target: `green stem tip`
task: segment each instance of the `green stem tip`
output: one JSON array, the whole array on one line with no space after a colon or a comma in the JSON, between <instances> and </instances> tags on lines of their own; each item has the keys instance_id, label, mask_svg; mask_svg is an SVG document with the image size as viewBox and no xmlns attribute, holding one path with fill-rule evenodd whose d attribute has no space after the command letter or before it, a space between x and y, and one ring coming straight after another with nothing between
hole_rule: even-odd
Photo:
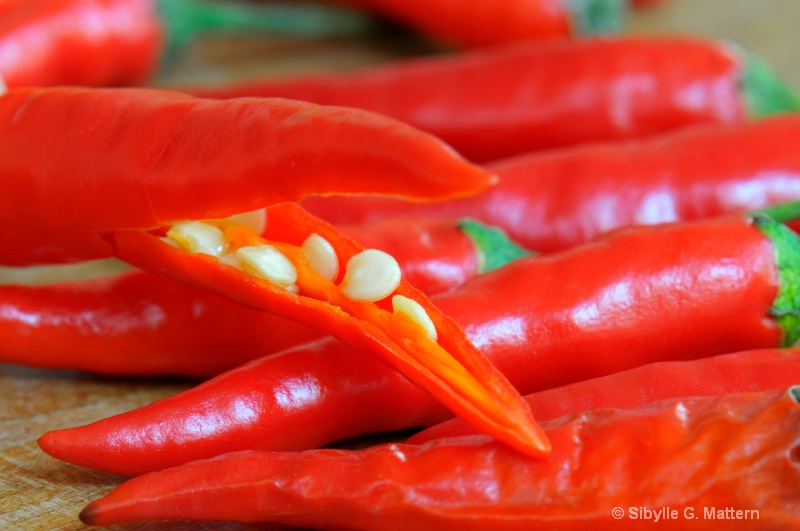
<instances>
[{"instance_id":1,"label":"green stem tip","mask_svg":"<svg viewBox=\"0 0 800 531\"><path fill-rule=\"evenodd\" d=\"M478 272L483 273L496 269L514 260L535 254L512 241L502 229L486 225L471 219L463 219L458 222L459 229L470 238L477 250L479 263Z\"/></svg>"},{"instance_id":2,"label":"green stem tip","mask_svg":"<svg viewBox=\"0 0 800 531\"><path fill-rule=\"evenodd\" d=\"M265 3L247 2L239 0L160 0L158 7L168 35L167 54L171 53L199 35L206 33L240 33L253 32L311 38L358 36L373 32L378 28L377 19L359 11L343 7L297 2Z\"/></svg>"},{"instance_id":3,"label":"green stem tip","mask_svg":"<svg viewBox=\"0 0 800 531\"><path fill-rule=\"evenodd\" d=\"M741 59L743 66L739 81L740 90L748 115L757 118L792 111L800 111L800 95L776 75L767 63L754 54L738 47L737 52Z\"/></svg>"},{"instance_id":4,"label":"green stem tip","mask_svg":"<svg viewBox=\"0 0 800 531\"><path fill-rule=\"evenodd\" d=\"M778 271L779 285L778 293L768 314L775 319L783 333L782 347L794 346L800 338L800 236L783 224L766 215L753 215L753 224L774 244L776 266Z\"/></svg>"},{"instance_id":5,"label":"green stem tip","mask_svg":"<svg viewBox=\"0 0 800 531\"><path fill-rule=\"evenodd\" d=\"M567 3L573 28L572 33L579 36L614 34L622 32L628 26L629 0L569 0Z\"/></svg>"}]
</instances>

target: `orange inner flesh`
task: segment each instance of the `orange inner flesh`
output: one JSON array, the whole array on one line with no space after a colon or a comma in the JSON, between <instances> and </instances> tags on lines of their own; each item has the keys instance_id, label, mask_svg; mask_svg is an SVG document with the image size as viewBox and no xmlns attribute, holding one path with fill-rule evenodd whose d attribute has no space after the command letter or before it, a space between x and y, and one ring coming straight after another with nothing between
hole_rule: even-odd
<instances>
[{"instance_id":1,"label":"orange inner flesh","mask_svg":"<svg viewBox=\"0 0 800 531\"><path fill-rule=\"evenodd\" d=\"M409 341L413 342L424 355L424 360L405 349L403 350L413 357L416 361L447 382L451 386L451 390L467 396L472 400L479 399L484 407L489 406L493 415L503 416L495 401L480 382L471 374L440 345L427 337L421 327L406 315L385 310L374 303L354 301L345 296L336 284L323 278L313 271L299 246L264 239L247 226L237 225L222 227L233 252L240 247L268 244L280 250L295 266L298 274L297 283L301 295L324 301L340 308L348 314L358 319L375 325L400 345Z\"/></svg>"}]
</instances>

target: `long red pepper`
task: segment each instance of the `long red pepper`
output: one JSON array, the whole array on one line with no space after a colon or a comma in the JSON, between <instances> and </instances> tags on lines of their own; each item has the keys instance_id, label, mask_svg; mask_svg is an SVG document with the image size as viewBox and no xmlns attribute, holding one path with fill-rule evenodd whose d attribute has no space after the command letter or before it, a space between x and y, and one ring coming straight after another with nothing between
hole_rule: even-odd
<instances>
[{"instance_id":1,"label":"long red pepper","mask_svg":"<svg viewBox=\"0 0 800 531\"><path fill-rule=\"evenodd\" d=\"M483 162L532 151L591 141L650 136L694 124L738 122L747 117L800 108L796 95L781 85L757 59L727 43L691 38L626 37L622 38L573 40L517 45L406 60L343 73L308 75L299 77L255 80L238 86L179 88L197 95L224 98L243 96L275 96L368 109L396 118L436 135L472 161Z\"/></svg>"},{"instance_id":2,"label":"long red pepper","mask_svg":"<svg viewBox=\"0 0 800 531\"><path fill-rule=\"evenodd\" d=\"M323 336L320 330L275 315L246 308L219 296L137 270L132 270L108 277L35 286L0 285L0 361L40 367L81 370L102 374L135 375L163 374L196 377L210 377L248 361ZM397 259L406 280L428 294L454 289L468 279L523 255L524 251L495 230L467 220L460 222L400 218L367 225L339 226L342 232L367 247L385 251Z\"/></svg>"},{"instance_id":3,"label":"long red pepper","mask_svg":"<svg viewBox=\"0 0 800 531\"><path fill-rule=\"evenodd\" d=\"M475 193L494 182L489 174L460 160L438 140L401 123L368 112L276 99L242 99L223 102L194 98L181 94L145 89L108 89L48 88L11 90L0 98L0 196L4 201L0 214L2 253L0 263L14 265L111 256L111 245L97 233L127 229L153 229L177 221L226 217L282 201L295 201L309 194L360 193L386 194L430 200Z\"/></svg>"},{"instance_id":4,"label":"long red pepper","mask_svg":"<svg viewBox=\"0 0 800 531\"><path fill-rule=\"evenodd\" d=\"M487 46L522 41L617 32L625 26L627 12L627 0L508 0L501 2L494 0L472 0L467 10L461 3L445 0L331 0L335 3L361 8L379 13L445 44L460 46Z\"/></svg>"},{"instance_id":5,"label":"long red pepper","mask_svg":"<svg viewBox=\"0 0 800 531\"><path fill-rule=\"evenodd\" d=\"M64 250L85 258L95 252L106 253L147 271L220 294L240 304L314 326L367 353L379 357L454 410L525 453L537 454L550 450L525 401L456 324L403 278L395 258L378 250L367 250L291 202L313 193L385 193L430 200L478 191L492 183L492 175L468 164L438 140L399 122L363 111L284 100L247 99L216 101L145 89L114 90L59 88L10 91L0 98L0 194L8 204L0 216L4 259L21 261L44 249L62 259ZM267 206L266 228L263 235L236 216Z\"/></svg>"},{"instance_id":6,"label":"long red pepper","mask_svg":"<svg viewBox=\"0 0 800 531\"><path fill-rule=\"evenodd\" d=\"M407 215L448 218L468 216L502 228L514 239L529 248L544 252L567 249L609 230L629 225L689 220L751 210L800 198L800 152L793 147L800 142L800 116L786 115L741 124L696 126L650 139L588 144L519 156L486 164L488 169L500 176L499 184L475 196L431 205L422 205L394 199L343 197L309 198L302 203L309 211L335 224L372 221L387 216ZM715 153L726 153L724 157L709 156Z\"/></svg>"},{"instance_id":7,"label":"long red pepper","mask_svg":"<svg viewBox=\"0 0 800 531\"><path fill-rule=\"evenodd\" d=\"M796 348L754 350L690 360L656 362L628 370L533 393L525 396L539 421L544 422L566 415L572 415L585 411L608 408L631 409L661 400L691 396L716 396L746 392L755 392L790 387L800 380L800 349ZM415 434L406 441L411 444L422 444L435 439L478 434L471 426L457 419L451 419Z\"/></svg>"},{"instance_id":8,"label":"long red pepper","mask_svg":"<svg viewBox=\"0 0 800 531\"><path fill-rule=\"evenodd\" d=\"M769 219L736 216L712 220L624 229L563 253L521 259L473 279L454 291L434 297L436 304L460 323L473 341L522 393L530 393L617 372L656 361L693 359L743 350L791 345L797 340L796 301L798 236ZM57 458L81 465L122 474L137 474L232 451L248 449L293 450L310 448L368 433L431 425L445 419L449 413L402 377L334 340L327 339L257 360L172 397L84 426L48 432L39 441L43 450ZM192 428L200 423L205 427L201 433Z\"/></svg>"},{"instance_id":9,"label":"long red pepper","mask_svg":"<svg viewBox=\"0 0 800 531\"><path fill-rule=\"evenodd\" d=\"M797 493L800 488L800 387L713 397L681 397L630 410L599 409L545 423L554 453L540 460L522 457L484 436L450 438L421 445L385 444L361 450L321 449L297 453L239 452L130 479L86 507L79 516L87 524L104 525L140 520L233 520L243 522L274 522L312 529L524 530L533 529L641 529L649 524L664 529L794 529L800 525Z\"/></svg>"}]
</instances>

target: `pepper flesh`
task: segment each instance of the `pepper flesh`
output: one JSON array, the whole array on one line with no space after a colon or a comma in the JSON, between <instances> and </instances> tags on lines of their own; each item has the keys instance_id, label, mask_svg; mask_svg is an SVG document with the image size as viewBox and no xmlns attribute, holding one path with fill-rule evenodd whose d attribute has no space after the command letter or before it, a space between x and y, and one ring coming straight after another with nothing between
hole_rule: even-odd
<instances>
[{"instance_id":1,"label":"pepper flesh","mask_svg":"<svg viewBox=\"0 0 800 531\"><path fill-rule=\"evenodd\" d=\"M587 144L504 159L486 164L487 169L501 177L497 185L475 196L431 205L414 204L396 199L346 197L308 198L301 203L312 213L335 224L372 222L387 216L403 215L448 218L468 216L503 229L516 241L540 252L560 251L581 244L609 230L631 225L686 221L760 209L767 206L800 199L800 152L793 147L800 144L800 117L792 114L738 124L696 126L650 139ZM728 152L737 155L711 160L706 154Z\"/></svg>"},{"instance_id":2,"label":"pepper flesh","mask_svg":"<svg viewBox=\"0 0 800 531\"><path fill-rule=\"evenodd\" d=\"M117 274L80 281L69 281L43 285L0 285L0 361L32 366L120 375L143 375L162 374L206 378L251 360L324 336L322 331L276 315L247 308L222 297L138 270L128 270ZM509 242L476 243L468 234L464 224L443 221L402 218L363 225L339 226L341 232L366 247L383 250L397 259L406 280L428 295L453 289L498 262L520 256L523 251ZM480 229L491 234L491 228Z\"/></svg>"},{"instance_id":3,"label":"pepper flesh","mask_svg":"<svg viewBox=\"0 0 800 531\"><path fill-rule=\"evenodd\" d=\"M790 291L796 280L782 278L777 268L775 244L745 217L735 216L721 219L625 229L564 253L520 259L471 280L458 289L432 298L437 305L464 327L469 337L521 393L530 393L624 370L656 361L690 359L750 349L781 347L785 333L769 312L782 292ZM249 449L296 450L310 448L369 433L424 426L447 419L450 414L409 382L379 363L364 359L341 343L328 338L252 362L170 398L84 426L48 432L40 440L41 449L56 458L84 466L124 474L136 474L233 451ZM256 414L244 417L235 414L246 403ZM202 434L190 428L200 417L207 428ZM287 393L299 398L287 404Z\"/></svg>"},{"instance_id":4,"label":"pepper flesh","mask_svg":"<svg viewBox=\"0 0 800 531\"><path fill-rule=\"evenodd\" d=\"M92 525L106 525L137 520L181 519L274 522L312 529L472 529L525 530L539 526L549 529L583 529L592 528L641 529L641 522L628 512L640 508L665 508L678 514L658 521L660 528L685 529L687 520L701 529L792 529L800 525L797 497L800 481L798 426L800 422L800 389L796 388L712 397L681 397L630 410L601 409L560 418L545 424L554 452L541 460L521 457L483 436L444 439L422 445L386 444L356 451L325 449L297 453L239 452L130 479L84 509L80 519ZM715 515L729 507L750 512L732 522L719 521ZM711 507L715 518L701 512Z\"/></svg>"},{"instance_id":5,"label":"pepper flesh","mask_svg":"<svg viewBox=\"0 0 800 531\"><path fill-rule=\"evenodd\" d=\"M183 91L206 97L275 96L368 109L403 121L439 137L473 162L486 162L527 152L592 141L647 137L692 125L707 123L736 123L753 114L757 99L749 96L762 84L772 83L768 75L752 84L743 82L750 70L745 55L726 43L692 38L665 38L619 37L529 43L429 57L420 57L348 72L255 80L237 86L209 87L178 87ZM766 98L777 100L778 107L786 110L800 107L792 96L778 97L771 91Z\"/></svg>"}]
</instances>

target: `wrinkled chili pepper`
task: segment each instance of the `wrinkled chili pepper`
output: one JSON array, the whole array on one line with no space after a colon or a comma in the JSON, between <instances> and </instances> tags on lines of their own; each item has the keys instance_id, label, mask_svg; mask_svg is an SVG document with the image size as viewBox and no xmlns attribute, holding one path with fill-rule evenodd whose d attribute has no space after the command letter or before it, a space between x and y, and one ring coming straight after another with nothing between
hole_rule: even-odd
<instances>
[{"instance_id":1,"label":"wrinkled chili pepper","mask_svg":"<svg viewBox=\"0 0 800 531\"><path fill-rule=\"evenodd\" d=\"M0 285L0 361L47 368L82 370L94 373L122 375L142 375L163 374L205 378L233 368L248 361L323 336L320 330L275 315L246 308L222 297L137 270L130 270L114 275L80 281L69 281L48 285ZM468 220L458 222L401 218L365 225L339 226L340 231L366 247L384 251L396 258L407 281L427 294L442 292L455 288L469 278L523 255L524 251L496 230Z\"/></svg>"},{"instance_id":2,"label":"wrinkled chili pepper","mask_svg":"<svg viewBox=\"0 0 800 531\"><path fill-rule=\"evenodd\" d=\"M318 36L362 33L374 25L358 13L307 6L278 6L196 0L7 0L0 3L0 76L9 87L63 85L97 86L135 84L148 80L156 71L165 54L178 49L199 34L208 32L254 30Z\"/></svg>"},{"instance_id":3,"label":"wrinkled chili pepper","mask_svg":"<svg viewBox=\"0 0 800 531\"><path fill-rule=\"evenodd\" d=\"M727 43L691 38L626 37L611 39L598 38L515 45L430 57L409 59L348 72L256 80L236 86L182 87L178 90L209 97L274 96L367 109L405 121L442 139L466 157L479 163L532 151L590 141L645 137L700 123L730 123L800 107L797 96L779 82L757 58Z\"/></svg>"},{"instance_id":4,"label":"wrinkled chili pepper","mask_svg":"<svg viewBox=\"0 0 800 531\"><path fill-rule=\"evenodd\" d=\"M21 260L51 244L58 250L104 252L145 270L219 294L246 306L275 313L322 330L363 351L378 356L452 408L526 453L547 452L547 444L520 395L471 343L462 329L434 306L426 296L403 279L397 261L385 252L365 249L291 202L311 193L388 193L430 200L477 191L492 183L492 176L466 163L437 139L385 117L353 109L326 107L287 100L243 99L221 102L144 89L54 89L11 90L0 98L0 195L8 203L0 216L3 245L1 260ZM240 218L245 212L267 206L266 228L262 234Z\"/></svg>"},{"instance_id":5,"label":"wrinkled chili pepper","mask_svg":"<svg viewBox=\"0 0 800 531\"><path fill-rule=\"evenodd\" d=\"M627 13L627 0L507 0L500 2L493 0L472 0L467 10L461 3L444 0L331 0L335 3L373 11L448 45L464 47L491 46L512 42L558 38L605 33L615 33L624 29Z\"/></svg>"},{"instance_id":6,"label":"wrinkled chili pepper","mask_svg":"<svg viewBox=\"0 0 800 531\"><path fill-rule=\"evenodd\" d=\"M789 387L800 380L800 349L796 348L754 350L691 360L657 362L597 378L582 381L530 394L525 396L540 423L566 415L572 415L585 411L609 408L630 409L662 400L690 396L716 396L747 392L757 392ZM434 439L479 434L473 428L457 419L451 419L415 434L406 441L411 444L423 444Z\"/></svg>"},{"instance_id":7,"label":"wrinkled chili pepper","mask_svg":"<svg viewBox=\"0 0 800 531\"><path fill-rule=\"evenodd\" d=\"M434 297L436 304L464 327L471 339L522 393L527 394L660 361L694 359L743 350L791 345L798 339L797 295L800 237L770 218L735 216L719 219L623 229L563 253L520 259L473 279L456 290ZM47 432L40 440L41 449L58 459L101 470L133 475L237 450L297 450L311 448L369 433L427 426L446 419L451 414L401 376L332 339L325 339L244 365L167 399L83 426ZM193 427L203 424L202 433Z\"/></svg>"},{"instance_id":8,"label":"wrinkled chili pepper","mask_svg":"<svg viewBox=\"0 0 800 531\"><path fill-rule=\"evenodd\" d=\"M515 240L529 248L544 252L562 250L587 241L603 232L628 225L683 221L758 209L800 198L800 152L794 147L800 143L800 116L787 115L739 124L695 126L650 139L588 144L524 155L490 163L485 166L500 177L499 184L475 196L426 206L388 198L343 197L309 198L302 203L310 212L335 224L373 221L386 216L406 215L449 218L468 216L502 228ZM710 157L709 153L726 153L726 157Z\"/></svg>"},{"instance_id":9,"label":"wrinkled chili pepper","mask_svg":"<svg viewBox=\"0 0 800 531\"><path fill-rule=\"evenodd\" d=\"M524 458L482 435L437 440L423 445L384 444L360 450L322 449L296 453L243 451L130 479L86 507L79 516L88 524L107 525L138 520L231 520L243 522L274 522L312 529L495 529L499 530L554 529L637 529L657 523L634 511L662 511L659 529L796 529L800 524L797 493L800 488L800 387L720 397L677 397L631 410L602 409L563 417L545 424L554 452L541 459Z\"/></svg>"}]
</instances>

